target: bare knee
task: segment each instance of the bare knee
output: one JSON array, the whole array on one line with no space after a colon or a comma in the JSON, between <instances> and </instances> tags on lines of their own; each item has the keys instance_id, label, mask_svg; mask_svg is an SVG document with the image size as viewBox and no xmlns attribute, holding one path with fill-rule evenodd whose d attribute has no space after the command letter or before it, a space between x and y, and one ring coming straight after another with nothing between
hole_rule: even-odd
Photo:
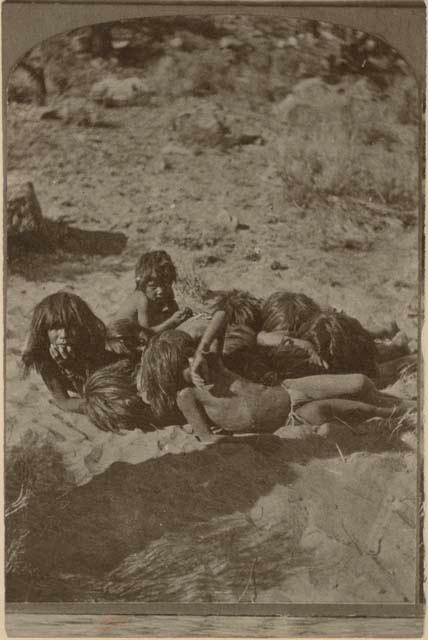
<instances>
[{"instance_id":1,"label":"bare knee","mask_svg":"<svg viewBox=\"0 0 428 640\"><path fill-rule=\"evenodd\" d=\"M373 391L375 387L373 382L364 374L352 374L353 379L354 383L355 394L364 395L368 394Z\"/></svg>"},{"instance_id":2,"label":"bare knee","mask_svg":"<svg viewBox=\"0 0 428 640\"><path fill-rule=\"evenodd\" d=\"M177 393L177 404L179 408L185 407L188 403L192 401L194 397L193 390L193 389L189 387L186 387L182 389Z\"/></svg>"},{"instance_id":3,"label":"bare knee","mask_svg":"<svg viewBox=\"0 0 428 640\"><path fill-rule=\"evenodd\" d=\"M314 401L306 404L299 408L296 412L303 420L313 425L319 425L333 420L333 411L329 401Z\"/></svg>"}]
</instances>

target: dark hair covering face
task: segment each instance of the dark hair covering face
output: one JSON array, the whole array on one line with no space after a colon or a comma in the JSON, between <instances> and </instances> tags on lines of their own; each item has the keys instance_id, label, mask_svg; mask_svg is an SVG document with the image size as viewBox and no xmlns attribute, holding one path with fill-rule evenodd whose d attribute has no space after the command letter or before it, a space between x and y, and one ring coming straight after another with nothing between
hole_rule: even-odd
<instances>
[{"instance_id":1,"label":"dark hair covering face","mask_svg":"<svg viewBox=\"0 0 428 640\"><path fill-rule=\"evenodd\" d=\"M75 343L80 353L86 356L96 355L104 350L106 337L106 328L104 324L92 311L85 301L77 295L64 291L60 291L44 298L35 308L32 316L28 338L22 357L22 362L25 376L33 368L40 372L41 367L49 357L49 337L48 332L53 329L65 328L74 334Z\"/></svg>"}]
</instances>

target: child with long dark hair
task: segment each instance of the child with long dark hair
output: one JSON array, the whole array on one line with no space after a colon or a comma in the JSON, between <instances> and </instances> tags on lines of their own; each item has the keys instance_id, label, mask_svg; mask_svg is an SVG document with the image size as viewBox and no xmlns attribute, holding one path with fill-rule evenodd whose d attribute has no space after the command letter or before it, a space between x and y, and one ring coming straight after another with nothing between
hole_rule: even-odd
<instances>
[{"instance_id":1,"label":"child with long dark hair","mask_svg":"<svg viewBox=\"0 0 428 640\"><path fill-rule=\"evenodd\" d=\"M352 421L363 421L376 416L388 418L391 414L391 407L397 408L401 404L399 399L379 394L370 380L362 374L311 376L297 379L285 380L279 385L270 387L250 381L226 368L221 357L227 321L227 312L219 310L215 313L193 357L190 346L185 341L171 340L171 336L152 340L145 352L137 380L137 387L145 392L145 397L156 416L179 409L200 439L207 440L212 439L214 429L222 429L234 433L271 433L284 426L291 414L313 425L321 425L337 418Z\"/></svg>"},{"instance_id":2,"label":"child with long dark hair","mask_svg":"<svg viewBox=\"0 0 428 640\"><path fill-rule=\"evenodd\" d=\"M267 354L271 361L273 368L280 370L287 365L289 358L296 349L302 350L302 355L306 354L307 358L299 358L304 367L318 367L320 372L324 369L331 373L362 373L373 379L383 380L383 363L409 355L407 336L399 330L395 321L383 326L364 328L357 319L331 308L322 308L313 300L304 294L282 290L271 294L261 306L262 328L257 337L258 345L268 349Z\"/></svg>"},{"instance_id":3,"label":"child with long dark hair","mask_svg":"<svg viewBox=\"0 0 428 640\"><path fill-rule=\"evenodd\" d=\"M60 291L44 298L34 309L26 345L22 356L23 372L25 377L33 369L39 373L52 395L55 404L63 410L84 413L83 390L87 377L95 370L117 359L116 355L105 350L106 336L106 326L79 296L65 291Z\"/></svg>"},{"instance_id":4,"label":"child with long dark hair","mask_svg":"<svg viewBox=\"0 0 428 640\"><path fill-rule=\"evenodd\" d=\"M153 431L156 427L154 417L149 406L142 401L137 392L135 377L135 368L132 362L122 358L120 361L97 370L87 380L84 389L85 413L94 425L101 430L116 433L137 429L144 431Z\"/></svg>"},{"instance_id":5,"label":"child with long dark hair","mask_svg":"<svg viewBox=\"0 0 428 640\"><path fill-rule=\"evenodd\" d=\"M118 358L123 359L127 359L137 364L150 339L154 335L150 330L140 327L137 323L127 319L119 319L110 323L107 327L107 331L106 346L107 350L117 354Z\"/></svg>"},{"instance_id":6,"label":"child with long dark hair","mask_svg":"<svg viewBox=\"0 0 428 640\"><path fill-rule=\"evenodd\" d=\"M135 272L136 287L134 291L125 301L116 315L118 319L127 319L156 334L168 329L176 328L193 314L190 308L179 309L174 296L173 286L177 278L176 268L169 254L162 249L145 253L140 257L136 265Z\"/></svg>"}]
</instances>

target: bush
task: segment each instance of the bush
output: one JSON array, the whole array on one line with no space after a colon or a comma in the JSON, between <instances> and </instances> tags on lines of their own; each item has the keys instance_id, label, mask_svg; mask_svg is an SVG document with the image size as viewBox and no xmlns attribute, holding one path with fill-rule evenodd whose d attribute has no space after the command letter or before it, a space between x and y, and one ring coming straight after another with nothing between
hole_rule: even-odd
<instances>
[{"instance_id":1,"label":"bush","mask_svg":"<svg viewBox=\"0 0 428 640\"><path fill-rule=\"evenodd\" d=\"M315 195L362 196L393 205L412 207L417 206L418 192L417 129L414 125L402 124L404 104L397 95L384 98L366 92L356 98L356 86L347 89L345 94L328 93L319 95L316 106L296 102L287 114L288 123L280 139L278 149L280 171L287 187L290 199L298 204L307 204ZM409 100L404 91L402 101Z\"/></svg>"},{"instance_id":2,"label":"bush","mask_svg":"<svg viewBox=\"0 0 428 640\"><path fill-rule=\"evenodd\" d=\"M50 436L42 437L30 430L22 438L19 443L6 449L5 456L5 544L6 600L11 601L19 601L30 599L29 594L43 582L40 575L39 564L30 551L28 543L33 536L42 535L45 527L58 526L58 523L52 523L49 515L73 486L68 476L60 453L56 448Z\"/></svg>"}]
</instances>

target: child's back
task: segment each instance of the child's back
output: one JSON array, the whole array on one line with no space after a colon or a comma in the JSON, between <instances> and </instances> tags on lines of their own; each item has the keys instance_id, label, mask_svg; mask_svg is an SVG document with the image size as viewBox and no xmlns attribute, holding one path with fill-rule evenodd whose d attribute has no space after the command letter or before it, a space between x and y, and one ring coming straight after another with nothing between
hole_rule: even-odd
<instances>
[{"instance_id":1,"label":"child's back","mask_svg":"<svg viewBox=\"0 0 428 640\"><path fill-rule=\"evenodd\" d=\"M265 432L271 433L284 425L287 419L290 409L290 401L287 391L281 386L270 387L250 381L224 367L221 359L215 354L207 354L206 358L209 362L209 384L203 386L183 389L178 395L178 407L183 408L182 399L189 399L191 393L202 406L213 425L238 433Z\"/></svg>"}]
</instances>

